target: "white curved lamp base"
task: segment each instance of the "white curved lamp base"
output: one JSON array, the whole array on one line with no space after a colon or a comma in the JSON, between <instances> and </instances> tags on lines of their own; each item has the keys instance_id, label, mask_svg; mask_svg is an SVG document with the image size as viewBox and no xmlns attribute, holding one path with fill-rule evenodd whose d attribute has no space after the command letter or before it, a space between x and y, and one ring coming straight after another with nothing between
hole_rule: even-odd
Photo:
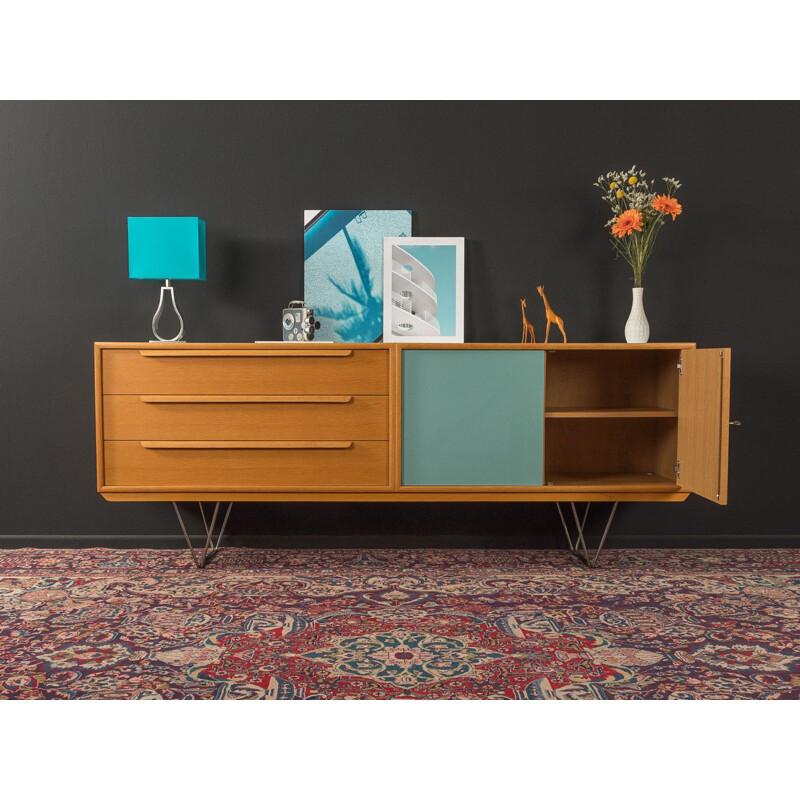
<instances>
[{"instance_id":1,"label":"white curved lamp base","mask_svg":"<svg viewBox=\"0 0 800 800\"><path fill-rule=\"evenodd\" d=\"M184 341L184 321L178 309L174 294L174 287L170 286L170 281L166 280L164 285L160 291L160 299L158 307L152 321L152 332L155 337L154 342L163 342L176 343ZM172 338L166 338L160 335L158 328L158 324L165 308L165 293L169 293L172 306L179 322L180 327L176 336Z\"/></svg>"}]
</instances>

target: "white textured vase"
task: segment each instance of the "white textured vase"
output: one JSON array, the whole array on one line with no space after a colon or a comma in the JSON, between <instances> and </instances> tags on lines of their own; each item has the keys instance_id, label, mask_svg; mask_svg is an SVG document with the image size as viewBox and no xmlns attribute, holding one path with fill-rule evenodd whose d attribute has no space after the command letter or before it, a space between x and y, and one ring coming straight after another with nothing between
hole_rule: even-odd
<instances>
[{"instance_id":1,"label":"white textured vase","mask_svg":"<svg viewBox=\"0 0 800 800\"><path fill-rule=\"evenodd\" d=\"M625 326L625 338L627 343L646 343L649 339L650 329L643 305L643 288L632 288L632 304L631 311Z\"/></svg>"}]
</instances>

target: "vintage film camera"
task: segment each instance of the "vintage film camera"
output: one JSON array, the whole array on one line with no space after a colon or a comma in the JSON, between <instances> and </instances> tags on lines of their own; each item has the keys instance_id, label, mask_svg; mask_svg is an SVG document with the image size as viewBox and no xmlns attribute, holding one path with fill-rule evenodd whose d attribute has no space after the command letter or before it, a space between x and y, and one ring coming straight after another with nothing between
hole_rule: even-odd
<instances>
[{"instance_id":1,"label":"vintage film camera","mask_svg":"<svg viewBox=\"0 0 800 800\"><path fill-rule=\"evenodd\" d=\"M314 319L314 310L304 307L304 301L291 301L288 308L283 309L282 325L283 329L283 340L293 342L305 342L314 340L315 333L320 327L320 323Z\"/></svg>"}]
</instances>

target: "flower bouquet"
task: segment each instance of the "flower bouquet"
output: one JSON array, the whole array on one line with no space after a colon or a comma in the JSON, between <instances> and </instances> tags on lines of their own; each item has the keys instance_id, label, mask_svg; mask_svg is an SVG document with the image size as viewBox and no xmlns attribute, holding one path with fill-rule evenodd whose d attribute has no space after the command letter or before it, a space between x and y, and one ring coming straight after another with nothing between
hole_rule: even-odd
<instances>
[{"instance_id":1,"label":"flower bouquet","mask_svg":"<svg viewBox=\"0 0 800 800\"><path fill-rule=\"evenodd\" d=\"M646 173L634 165L629 171L611 172L599 177L595 185L604 192L604 198L610 205L614 216L605 225L610 229L611 241L617 255L625 259L632 267L634 279L633 298L631 312L625 327L625 338L630 343L644 343L648 341L650 330L643 306L643 277L658 234L668 215L673 220L682 213L682 206L674 196L681 187L680 182L673 178L662 178L667 191L660 194L656 193L654 185L646 179Z\"/></svg>"},{"instance_id":2,"label":"flower bouquet","mask_svg":"<svg viewBox=\"0 0 800 800\"><path fill-rule=\"evenodd\" d=\"M682 206L674 196L682 184L674 178L662 178L668 193L657 194L652 184L646 180L646 173L634 165L629 171L611 172L599 177L595 185L604 192L604 198L610 205L614 216L605 224L610 230L612 243L618 255L625 259L633 269L635 288L641 288L644 273L659 231L664 224L666 216L671 216L672 220L682 213Z\"/></svg>"}]
</instances>

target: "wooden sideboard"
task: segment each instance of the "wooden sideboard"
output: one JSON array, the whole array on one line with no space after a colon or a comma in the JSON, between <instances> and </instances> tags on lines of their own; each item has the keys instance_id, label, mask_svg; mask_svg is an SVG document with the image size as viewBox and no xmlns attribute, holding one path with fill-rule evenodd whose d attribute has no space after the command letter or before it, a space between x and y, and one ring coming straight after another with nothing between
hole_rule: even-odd
<instances>
[{"instance_id":1,"label":"wooden sideboard","mask_svg":"<svg viewBox=\"0 0 800 800\"><path fill-rule=\"evenodd\" d=\"M687 343L506 345L502 344L202 344L96 343L95 374L98 491L110 501L244 501L471 502L570 502L581 542L584 535L574 502L682 501L692 492L724 505L727 501L730 349L699 349Z\"/></svg>"}]
</instances>

